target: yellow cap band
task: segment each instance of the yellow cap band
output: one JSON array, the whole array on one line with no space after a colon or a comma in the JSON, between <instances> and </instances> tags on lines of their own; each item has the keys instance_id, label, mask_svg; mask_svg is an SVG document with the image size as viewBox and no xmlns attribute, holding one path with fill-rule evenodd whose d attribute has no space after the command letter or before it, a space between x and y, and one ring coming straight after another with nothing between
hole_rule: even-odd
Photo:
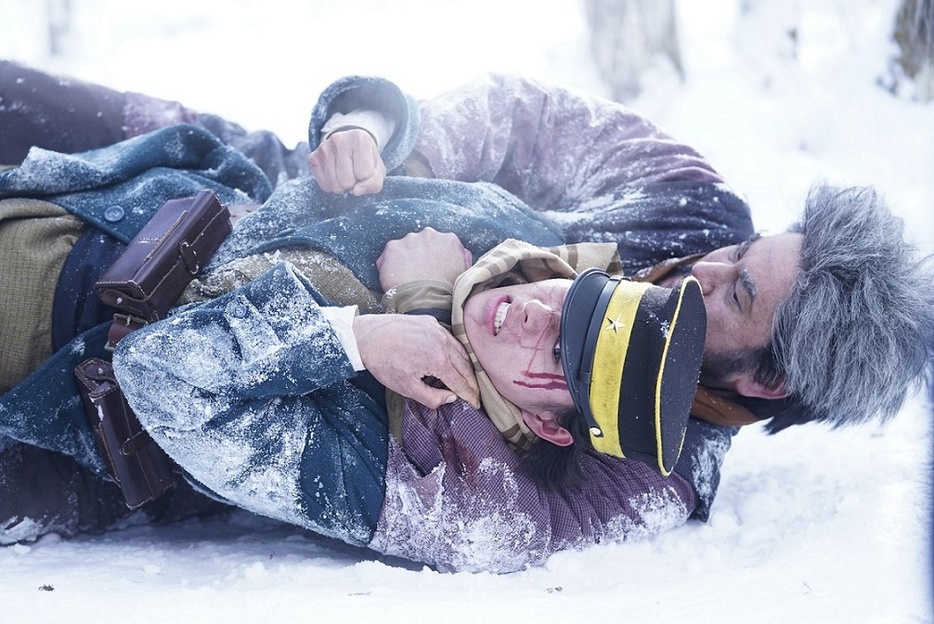
<instances>
[{"instance_id":1,"label":"yellow cap band","mask_svg":"<svg viewBox=\"0 0 934 624\"><path fill-rule=\"evenodd\" d=\"M621 380L632 329L642 296L651 285L646 283L639 283L627 288L616 288L610 299L597 340L594 355L589 397L591 409L595 419L603 434L601 437L590 436L596 451L618 457L624 457L620 442L619 419L619 407Z\"/></svg>"}]
</instances>

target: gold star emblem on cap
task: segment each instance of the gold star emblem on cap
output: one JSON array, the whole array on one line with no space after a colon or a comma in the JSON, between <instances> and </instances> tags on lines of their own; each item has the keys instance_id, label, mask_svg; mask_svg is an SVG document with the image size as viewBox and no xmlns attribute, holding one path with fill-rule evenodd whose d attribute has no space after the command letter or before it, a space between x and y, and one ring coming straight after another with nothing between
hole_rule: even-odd
<instances>
[{"instance_id":1,"label":"gold star emblem on cap","mask_svg":"<svg viewBox=\"0 0 934 624\"><path fill-rule=\"evenodd\" d=\"M613 330L616 334L623 325L620 316L618 316L614 319L607 317L606 320L608 324L605 330Z\"/></svg>"}]
</instances>

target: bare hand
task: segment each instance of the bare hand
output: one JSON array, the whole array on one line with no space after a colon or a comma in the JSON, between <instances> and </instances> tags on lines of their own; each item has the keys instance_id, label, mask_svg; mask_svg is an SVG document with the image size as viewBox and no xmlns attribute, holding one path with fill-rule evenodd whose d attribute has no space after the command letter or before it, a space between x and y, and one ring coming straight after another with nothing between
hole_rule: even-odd
<instances>
[{"instance_id":1,"label":"bare hand","mask_svg":"<svg viewBox=\"0 0 934 624\"><path fill-rule=\"evenodd\" d=\"M364 366L379 382L391 390L433 409L461 397L479 410L479 387L467 355L462 345L431 316L381 315L361 315L354 319L353 330ZM433 388L425 379L432 377L444 384L445 388Z\"/></svg>"},{"instance_id":2,"label":"bare hand","mask_svg":"<svg viewBox=\"0 0 934 624\"><path fill-rule=\"evenodd\" d=\"M377 193L382 189L387 172L375 140L368 132L358 129L351 129L333 133L307 157L311 171L320 187L326 192L339 194L350 191L355 196Z\"/></svg>"},{"instance_id":3,"label":"bare hand","mask_svg":"<svg viewBox=\"0 0 934 624\"><path fill-rule=\"evenodd\" d=\"M459 275L472 266L472 256L454 233L441 233L429 227L417 233L411 233L402 238L388 242L376 263L380 279L380 284L384 292L407 283L422 280L432 280L444 282L452 286Z\"/></svg>"}]
</instances>

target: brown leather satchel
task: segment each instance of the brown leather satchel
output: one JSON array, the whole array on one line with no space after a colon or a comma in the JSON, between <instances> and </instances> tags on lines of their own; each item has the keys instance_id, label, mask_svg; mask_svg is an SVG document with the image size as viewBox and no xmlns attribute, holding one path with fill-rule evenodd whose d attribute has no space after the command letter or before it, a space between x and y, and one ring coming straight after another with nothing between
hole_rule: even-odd
<instances>
[{"instance_id":1,"label":"brown leather satchel","mask_svg":"<svg viewBox=\"0 0 934 624\"><path fill-rule=\"evenodd\" d=\"M107 471L121 489L128 507L135 508L160 496L174 485L176 477L173 462L141 426L136 416L129 406L119 386L110 363L97 358L91 358L82 362L75 370L90 425L104 458Z\"/></svg>"},{"instance_id":2,"label":"brown leather satchel","mask_svg":"<svg viewBox=\"0 0 934 624\"><path fill-rule=\"evenodd\" d=\"M124 252L101 276L95 285L99 297L106 304L117 308L130 315L149 322L162 318L174 304L192 278L207 262L232 229L229 211L219 201L213 192L206 190L195 196L166 202L130 243Z\"/></svg>"},{"instance_id":3,"label":"brown leather satchel","mask_svg":"<svg viewBox=\"0 0 934 624\"><path fill-rule=\"evenodd\" d=\"M106 347L110 351L127 334L165 316L194 276L210 258L232 229L229 212L212 191L204 191L195 196L166 202L94 285L102 301L123 311L114 315ZM110 363L93 357L81 363L75 370L90 425L105 460L108 472L121 488L128 506L134 508L157 498L171 488L176 478L175 464L151 439L124 398Z\"/></svg>"}]
</instances>

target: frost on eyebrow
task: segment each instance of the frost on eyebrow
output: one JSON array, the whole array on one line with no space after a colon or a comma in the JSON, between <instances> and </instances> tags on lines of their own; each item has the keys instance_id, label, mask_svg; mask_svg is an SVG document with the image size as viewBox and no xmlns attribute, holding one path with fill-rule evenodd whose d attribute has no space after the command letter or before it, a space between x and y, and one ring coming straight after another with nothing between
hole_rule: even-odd
<instances>
[{"instance_id":1,"label":"frost on eyebrow","mask_svg":"<svg viewBox=\"0 0 934 624\"><path fill-rule=\"evenodd\" d=\"M750 248L752 244L759 240L762 236L760 232L756 232L747 239L740 244L737 249L737 259L742 258Z\"/></svg>"},{"instance_id":2,"label":"frost on eyebrow","mask_svg":"<svg viewBox=\"0 0 934 624\"><path fill-rule=\"evenodd\" d=\"M740 280L744 288L747 292L751 300L754 302L759 293L758 287L746 268L742 268L739 273Z\"/></svg>"}]
</instances>

